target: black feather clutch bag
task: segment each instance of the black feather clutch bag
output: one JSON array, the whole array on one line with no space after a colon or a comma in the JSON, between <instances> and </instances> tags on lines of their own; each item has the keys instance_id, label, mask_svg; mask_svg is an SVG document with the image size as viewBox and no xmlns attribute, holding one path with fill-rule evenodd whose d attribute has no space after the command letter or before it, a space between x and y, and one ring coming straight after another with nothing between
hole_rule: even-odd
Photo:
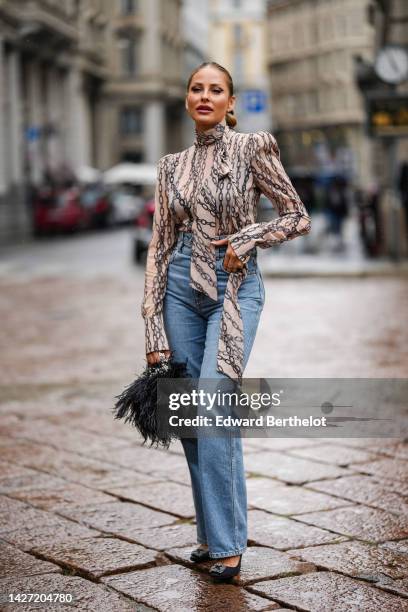
<instances>
[{"instance_id":1,"label":"black feather clutch bag","mask_svg":"<svg viewBox=\"0 0 408 612\"><path fill-rule=\"evenodd\" d=\"M168 448L172 440L179 437L175 431L165 426L163 412L160 412L158 397L158 382L164 378L189 378L186 367L186 363L174 361L172 353L169 358L162 358L159 363L152 365L147 365L141 375L125 388L121 394L115 397L117 401L113 409L115 419L122 419L136 427L144 439L143 444L150 440L150 446L154 445Z\"/></svg>"}]
</instances>

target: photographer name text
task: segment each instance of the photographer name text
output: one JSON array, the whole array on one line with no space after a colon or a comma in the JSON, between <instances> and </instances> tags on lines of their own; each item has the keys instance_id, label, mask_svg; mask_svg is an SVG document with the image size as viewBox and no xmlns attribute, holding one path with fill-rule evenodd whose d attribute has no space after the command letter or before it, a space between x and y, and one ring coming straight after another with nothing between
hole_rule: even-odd
<instances>
[{"instance_id":1,"label":"photographer name text","mask_svg":"<svg viewBox=\"0 0 408 612\"><path fill-rule=\"evenodd\" d=\"M251 418L243 418L219 415L212 417L199 415L191 418L181 417L175 415L169 416L169 425L173 427L266 427L327 427L326 416L316 417L312 415L301 418L297 416L281 417L277 417L273 415L261 415Z\"/></svg>"}]
</instances>

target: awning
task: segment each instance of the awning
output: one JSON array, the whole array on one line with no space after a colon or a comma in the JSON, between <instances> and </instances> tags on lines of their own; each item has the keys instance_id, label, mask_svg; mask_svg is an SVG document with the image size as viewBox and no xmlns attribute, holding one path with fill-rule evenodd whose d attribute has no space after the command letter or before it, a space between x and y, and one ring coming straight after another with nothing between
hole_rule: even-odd
<instances>
[{"instance_id":1,"label":"awning","mask_svg":"<svg viewBox=\"0 0 408 612\"><path fill-rule=\"evenodd\" d=\"M150 164L137 164L129 162L123 162L104 172L103 177L104 182L108 184L112 184L129 183L137 185L155 185L157 178L157 169L156 165Z\"/></svg>"}]
</instances>

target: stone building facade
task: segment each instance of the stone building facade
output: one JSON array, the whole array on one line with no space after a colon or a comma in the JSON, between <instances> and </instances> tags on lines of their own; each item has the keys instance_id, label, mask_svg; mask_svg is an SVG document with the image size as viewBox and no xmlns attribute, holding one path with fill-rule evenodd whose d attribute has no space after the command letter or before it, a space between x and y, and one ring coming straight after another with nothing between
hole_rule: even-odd
<instances>
[{"instance_id":1,"label":"stone building facade","mask_svg":"<svg viewBox=\"0 0 408 612\"><path fill-rule=\"evenodd\" d=\"M0 241L10 241L28 236L30 232L30 212L29 199L30 187L40 184L48 173L57 177L67 176L78 167L96 163L101 142L96 122L102 101L102 86L107 77L106 64L107 9L110 0L53 0L0 0Z\"/></svg>"},{"instance_id":2,"label":"stone building facade","mask_svg":"<svg viewBox=\"0 0 408 612\"><path fill-rule=\"evenodd\" d=\"M28 203L31 187L41 184L46 176L68 177L80 167L89 166L104 170L121 161L156 163L163 154L183 148L184 88L187 71L183 63L186 47L183 25L181 0L17 0L0 0L0 241L13 241L30 235L30 207Z\"/></svg>"},{"instance_id":3,"label":"stone building facade","mask_svg":"<svg viewBox=\"0 0 408 612\"><path fill-rule=\"evenodd\" d=\"M183 61L183 94L185 95L186 86L190 74L202 63L209 60L209 3L201 0L184 0L182 16L184 46ZM183 120L183 146L187 147L191 145L194 139L194 125L191 118L186 111L184 111Z\"/></svg>"},{"instance_id":4,"label":"stone building facade","mask_svg":"<svg viewBox=\"0 0 408 612\"><path fill-rule=\"evenodd\" d=\"M108 19L110 26L107 47L109 78L103 86L104 101L100 129L103 140L98 159L98 166L104 168L121 161L156 163L160 157L166 153L182 148L183 86L183 57L184 43L181 24L182 0L123 0L108 3Z\"/></svg>"},{"instance_id":5,"label":"stone building facade","mask_svg":"<svg viewBox=\"0 0 408 612\"><path fill-rule=\"evenodd\" d=\"M273 129L278 137L283 155L290 170L338 172L346 173L353 183L365 187L370 183L372 162L370 141L365 130L365 109L363 97L356 84L354 76L354 55L368 60L372 59L375 46L375 28L368 18L370 0L269 0L267 13L268 27L268 68L272 105Z\"/></svg>"},{"instance_id":6,"label":"stone building facade","mask_svg":"<svg viewBox=\"0 0 408 612\"><path fill-rule=\"evenodd\" d=\"M270 128L270 110L268 102L268 86L266 56L266 0L209 0L209 52L210 58L225 66L231 73L237 98L235 110L238 121L237 130L245 132Z\"/></svg>"}]
</instances>

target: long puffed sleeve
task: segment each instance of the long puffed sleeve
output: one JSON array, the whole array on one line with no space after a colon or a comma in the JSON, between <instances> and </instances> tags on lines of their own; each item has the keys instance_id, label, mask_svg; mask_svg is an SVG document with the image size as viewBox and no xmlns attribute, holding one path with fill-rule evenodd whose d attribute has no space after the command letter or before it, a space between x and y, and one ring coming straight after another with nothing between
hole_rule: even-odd
<instances>
[{"instance_id":1,"label":"long puffed sleeve","mask_svg":"<svg viewBox=\"0 0 408 612\"><path fill-rule=\"evenodd\" d=\"M237 256L245 263L247 254L255 245L264 248L295 238L300 235L309 233L311 226L311 219L285 171L280 160L280 152L275 138L270 132L262 131L251 135L254 139L254 147L251 162L251 170L257 187L277 208L279 217L269 222L262 222L250 224L230 236L229 240Z\"/></svg>"},{"instance_id":2,"label":"long puffed sleeve","mask_svg":"<svg viewBox=\"0 0 408 612\"><path fill-rule=\"evenodd\" d=\"M170 210L169 206L166 179L166 163L171 154L163 157L159 160L157 180L155 192L155 205L153 221L153 231L151 240L148 247L145 276L144 296L141 311L145 324L145 338L146 354L153 351L168 350L169 346L164 327L162 310L167 281L167 273L169 258L171 251L176 239L175 219Z\"/></svg>"}]
</instances>

